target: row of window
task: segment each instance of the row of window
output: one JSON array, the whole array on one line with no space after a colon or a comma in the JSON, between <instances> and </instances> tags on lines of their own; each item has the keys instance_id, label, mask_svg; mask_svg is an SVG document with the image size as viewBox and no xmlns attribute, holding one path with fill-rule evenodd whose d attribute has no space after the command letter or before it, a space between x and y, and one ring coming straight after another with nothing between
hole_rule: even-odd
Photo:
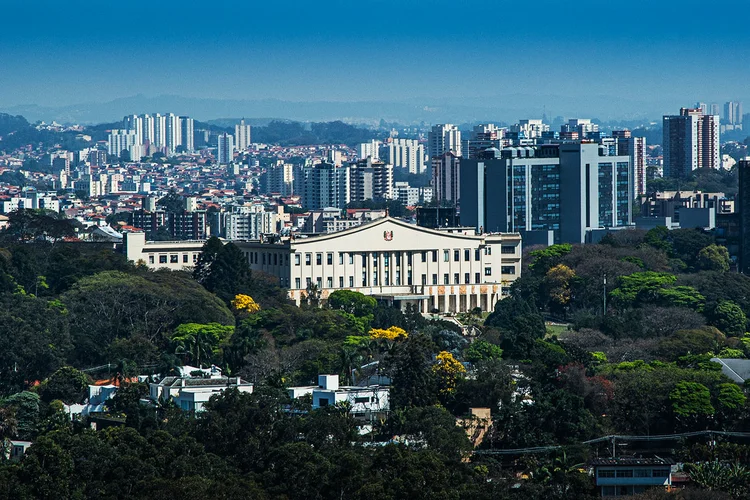
<instances>
[{"instance_id":1,"label":"row of window","mask_svg":"<svg viewBox=\"0 0 750 500\"><path fill-rule=\"evenodd\" d=\"M372 286L401 286L401 275L400 271L396 271L395 280L391 283L389 271L385 271L384 280L380 284L379 277L377 270L372 272L372 283L368 285L368 273L363 270L361 278L361 287ZM462 284L460 273L453 273L453 281L450 281L450 274L446 272L443 276L443 285L449 285L453 284L457 285ZM514 266L501 266L501 273L508 275L515 275L516 269ZM463 278L463 284L471 284L471 273L464 273ZM332 276L326 277L326 288L333 288L334 282ZM349 275L347 283L349 288L355 287L354 276ZM338 287L342 289L345 285L345 280L344 276L338 276ZM407 280L406 285L413 286L412 272L408 270ZM474 273L474 284L481 284L481 273ZM439 285L438 274L434 273L432 276L432 285ZM300 289L302 284L301 278L297 277L295 280L295 288ZM421 285L427 285L427 274L421 274ZM484 272L484 276L491 276L492 272L491 267L485 267ZM323 284L323 278L316 278L316 286L320 289ZM307 276L305 286L308 287L312 284L312 278Z\"/></svg>"},{"instance_id":2,"label":"row of window","mask_svg":"<svg viewBox=\"0 0 750 500\"><path fill-rule=\"evenodd\" d=\"M248 252L247 255L250 264L275 265L273 266L284 265L289 265L289 254L282 254L275 252Z\"/></svg>"},{"instance_id":3,"label":"row of window","mask_svg":"<svg viewBox=\"0 0 750 500\"><path fill-rule=\"evenodd\" d=\"M429 251L416 252L421 258L421 262L428 262L428 255L432 262L438 262L438 250L433 250ZM503 245L500 252L507 255L516 253L516 246L508 245ZM327 252L325 256L326 265L333 265L334 257L334 252ZM461 255L462 251L459 249L453 249L453 261L457 262L461 260ZM463 249L463 261L471 261L471 249ZM315 265L323 265L323 253L315 253ZM313 259L313 253L305 253L305 265L312 265ZM391 253L383 253L382 256L386 267L390 265ZM443 262L450 262L451 250L443 250ZM473 253L475 261L481 261L481 249L476 248ZM301 265L302 259L302 254L296 252L294 258L296 266ZM377 265L380 256L379 252L372 252L373 265ZM394 255L397 267L401 265L401 253L397 251ZM346 254L342 252L338 254L338 263L343 266ZM406 253L407 265L412 265L413 252ZM369 253L361 253L362 263L365 267ZM354 264L354 253L348 253L348 264ZM488 246L484 248L484 255L491 255L491 247Z\"/></svg>"},{"instance_id":4,"label":"row of window","mask_svg":"<svg viewBox=\"0 0 750 500\"><path fill-rule=\"evenodd\" d=\"M158 255L158 264L179 264L180 262L184 264L189 264L191 260L194 265L198 259L198 253L192 254L192 259L190 259L190 254L182 254L181 256L178 254L162 254ZM155 264L156 259L156 255L149 255L148 260L149 264Z\"/></svg>"},{"instance_id":5,"label":"row of window","mask_svg":"<svg viewBox=\"0 0 750 500\"><path fill-rule=\"evenodd\" d=\"M666 478L670 476L670 469L666 468L658 468L654 469L601 469L597 471L597 476L600 478L657 478Z\"/></svg>"}]
</instances>

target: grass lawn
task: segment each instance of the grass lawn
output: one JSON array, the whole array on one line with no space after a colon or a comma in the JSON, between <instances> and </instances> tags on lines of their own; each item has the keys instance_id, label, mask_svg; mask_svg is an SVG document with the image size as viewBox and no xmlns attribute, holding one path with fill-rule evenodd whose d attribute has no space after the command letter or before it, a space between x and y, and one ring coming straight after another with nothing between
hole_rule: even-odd
<instances>
[{"instance_id":1,"label":"grass lawn","mask_svg":"<svg viewBox=\"0 0 750 500\"><path fill-rule=\"evenodd\" d=\"M558 335L562 334L568 330L568 325L564 324L546 324L547 336Z\"/></svg>"}]
</instances>

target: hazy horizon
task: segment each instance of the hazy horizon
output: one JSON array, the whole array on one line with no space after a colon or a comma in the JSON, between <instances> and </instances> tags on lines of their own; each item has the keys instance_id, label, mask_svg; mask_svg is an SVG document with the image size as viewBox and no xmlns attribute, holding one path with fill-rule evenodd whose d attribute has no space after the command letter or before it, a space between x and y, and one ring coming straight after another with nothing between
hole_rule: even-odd
<instances>
[{"instance_id":1,"label":"hazy horizon","mask_svg":"<svg viewBox=\"0 0 750 500\"><path fill-rule=\"evenodd\" d=\"M100 105L141 96L153 106L159 96L239 104L238 116L262 107L258 103L275 99L288 104L278 117L295 119L295 103L341 104L342 119L373 119L377 109L369 110L359 117L345 104L362 103L414 106L402 112L442 119L453 109L464 109L455 120L470 118L481 109L513 115L496 119L516 119L523 115L588 115L605 119L654 118L698 101L722 103L727 100L750 100L746 82L750 80L750 38L718 21L720 13L733 20L750 13L747 1L716 0L707 14L705 3L694 0L608 4L584 0L571 4L541 0L533 4L434 1L403 3L393 0L263 3L212 2L210 10L195 2L129 2L126 9L108 9L100 3L77 1L62 3L46 1L16 3L4 9L8 21L0 35L3 51L0 78L0 111ZM196 116L200 119L229 117L218 109L215 116ZM156 110L134 109L125 112L143 112Z\"/></svg>"}]
</instances>

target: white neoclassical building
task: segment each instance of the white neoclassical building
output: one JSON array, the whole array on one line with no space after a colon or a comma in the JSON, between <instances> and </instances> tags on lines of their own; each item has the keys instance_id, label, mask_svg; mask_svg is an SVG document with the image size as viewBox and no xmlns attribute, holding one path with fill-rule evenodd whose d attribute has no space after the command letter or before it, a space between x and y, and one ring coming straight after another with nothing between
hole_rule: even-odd
<instances>
[{"instance_id":1,"label":"white neoclassical building","mask_svg":"<svg viewBox=\"0 0 750 500\"><path fill-rule=\"evenodd\" d=\"M283 239L273 242L235 242L247 256L251 268L278 277L281 285L289 289L290 298L299 304L303 298L309 285L316 285L324 301L334 290L347 289L363 293L403 308L411 302L423 312L465 312L479 306L483 311L491 311L497 301L507 295L511 283L519 276L521 269L521 236L515 233L476 235L473 230L450 232L419 227L390 217L386 217L361 226L331 234L305 238Z\"/></svg>"}]
</instances>

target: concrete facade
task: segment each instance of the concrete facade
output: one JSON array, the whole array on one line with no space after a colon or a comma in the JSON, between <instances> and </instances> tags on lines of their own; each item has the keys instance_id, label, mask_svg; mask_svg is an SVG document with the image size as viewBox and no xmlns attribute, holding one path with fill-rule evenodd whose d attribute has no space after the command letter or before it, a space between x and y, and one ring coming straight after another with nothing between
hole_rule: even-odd
<instances>
[{"instance_id":1,"label":"concrete facade","mask_svg":"<svg viewBox=\"0 0 750 500\"><path fill-rule=\"evenodd\" d=\"M451 233L416 226L387 217L358 227L332 234L308 238L299 238L278 243L242 242L236 243L247 257L252 269L276 276L282 286L289 288L289 297L298 304L306 297L308 285L316 285L323 301L336 289L353 290L403 308L408 304L416 305L420 311L463 312L479 307L484 311L491 311L497 301L508 294L510 285L521 273L521 238L519 234L486 234L482 235Z\"/></svg>"}]
</instances>

